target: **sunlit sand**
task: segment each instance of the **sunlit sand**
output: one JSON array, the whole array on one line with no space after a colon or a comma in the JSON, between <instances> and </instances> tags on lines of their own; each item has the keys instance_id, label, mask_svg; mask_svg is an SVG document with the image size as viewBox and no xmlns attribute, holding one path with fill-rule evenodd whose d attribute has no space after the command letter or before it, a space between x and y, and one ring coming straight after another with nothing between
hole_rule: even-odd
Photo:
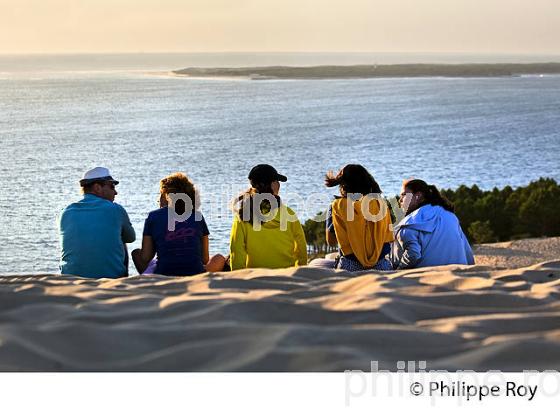
<instances>
[{"instance_id":1,"label":"sunlit sand","mask_svg":"<svg viewBox=\"0 0 560 410\"><path fill-rule=\"evenodd\" d=\"M116 280L95 280L50 275L0 277L0 370L59 371L337 371L353 369L370 370L370 361L378 361L381 369L396 369L397 361L426 361L428 369L456 369L489 370L556 369L560 367L560 261L558 237L489 246L509 253L506 260L530 261L532 265L499 267L501 255L491 256L485 246L478 258L486 265L464 266L455 265L384 273L372 271L357 276L350 272L332 271L306 267L278 270L255 269L190 277L139 276ZM526 254L542 245L556 254L552 261L535 263Z\"/></svg>"}]
</instances>

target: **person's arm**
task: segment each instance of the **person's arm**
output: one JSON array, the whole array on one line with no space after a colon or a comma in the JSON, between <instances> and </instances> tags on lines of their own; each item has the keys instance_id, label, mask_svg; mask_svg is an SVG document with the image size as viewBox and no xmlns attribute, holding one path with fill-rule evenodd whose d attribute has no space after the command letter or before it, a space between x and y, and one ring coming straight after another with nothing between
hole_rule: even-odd
<instances>
[{"instance_id":1,"label":"person's arm","mask_svg":"<svg viewBox=\"0 0 560 410\"><path fill-rule=\"evenodd\" d=\"M468 241L468 240L464 235L462 231L461 232L461 236L463 240L465 248L465 252L468 266L469 265L474 265L475 261L472 249Z\"/></svg>"},{"instance_id":2,"label":"person's arm","mask_svg":"<svg viewBox=\"0 0 560 410\"><path fill-rule=\"evenodd\" d=\"M151 236L145 235L142 241L142 246L140 249L136 249L132 251L132 258L137 271L141 274L146 270L149 264L155 256L155 249L153 240Z\"/></svg>"},{"instance_id":3,"label":"person's arm","mask_svg":"<svg viewBox=\"0 0 560 410\"><path fill-rule=\"evenodd\" d=\"M131 223L128 215L125 209L121 206L117 204L121 212L121 224L122 228L121 233L122 241L125 243L131 243L135 241L136 237L135 231Z\"/></svg>"},{"instance_id":4,"label":"person's arm","mask_svg":"<svg viewBox=\"0 0 560 410\"><path fill-rule=\"evenodd\" d=\"M206 235L201 237L201 254L203 266L207 264L209 260L209 237L210 236Z\"/></svg>"},{"instance_id":5,"label":"person's arm","mask_svg":"<svg viewBox=\"0 0 560 410\"><path fill-rule=\"evenodd\" d=\"M246 268L247 260L246 241L243 223L236 214L233 221L230 239L230 262L231 270L243 269Z\"/></svg>"},{"instance_id":6,"label":"person's arm","mask_svg":"<svg viewBox=\"0 0 560 410\"><path fill-rule=\"evenodd\" d=\"M295 246L295 254L297 261L297 266L302 266L307 265L308 258L307 251L307 244L304 231L301 224L299 220L295 220L292 224Z\"/></svg>"},{"instance_id":7,"label":"person's arm","mask_svg":"<svg viewBox=\"0 0 560 410\"><path fill-rule=\"evenodd\" d=\"M335 232L333 232L327 229L326 232L326 241L328 245L333 246L337 246L338 244L338 243Z\"/></svg>"},{"instance_id":8,"label":"person's arm","mask_svg":"<svg viewBox=\"0 0 560 410\"><path fill-rule=\"evenodd\" d=\"M334 227L332 215L332 204L328 209L325 230L326 240L327 244L331 246L336 246L339 244L338 243L335 232Z\"/></svg>"},{"instance_id":9,"label":"person's arm","mask_svg":"<svg viewBox=\"0 0 560 410\"><path fill-rule=\"evenodd\" d=\"M203 265L207 264L209 260L209 235L210 233L207 225L205 219L201 213L197 212L195 216L200 217L199 225L198 223L201 234L201 257Z\"/></svg>"},{"instance_id":10,"label":"person's arm","mask_svg":"<svg viewBox=\"0 0 560 410\"><path fill-rule=\"evenodd\" d=\"M399 231L397 239L400 243L403 250L402 256L398 262L397 269L405 269L414 268L420 260L422 256L422 251L418 236L420 235L417 230L403 228Z\"/></svg>"}]
</instances>

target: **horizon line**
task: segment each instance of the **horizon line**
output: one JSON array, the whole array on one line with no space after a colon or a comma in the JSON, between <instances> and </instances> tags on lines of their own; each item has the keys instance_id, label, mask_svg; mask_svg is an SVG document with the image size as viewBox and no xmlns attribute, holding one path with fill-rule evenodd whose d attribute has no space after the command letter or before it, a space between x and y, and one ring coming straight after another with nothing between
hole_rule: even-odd
<instances>
[{"instance_id":1,"label":"horizon line","mask_svg":"<svg viewBox=\"0 0 560 410\"><path fill-rule=\"evenodd\" d=\"M98 55L143 55L152 54L169 55L192 54L291 54L368 54L415 55L423 54L426 55L473 55L496 56L560 56L560 52L507 52L503 51L495 52L484 51L480 52L468 51L67 51L63 51L44 52L40 51L20 52L4 52L0 51L0 56L43 56Z\"/></svg>"}]
</instances>

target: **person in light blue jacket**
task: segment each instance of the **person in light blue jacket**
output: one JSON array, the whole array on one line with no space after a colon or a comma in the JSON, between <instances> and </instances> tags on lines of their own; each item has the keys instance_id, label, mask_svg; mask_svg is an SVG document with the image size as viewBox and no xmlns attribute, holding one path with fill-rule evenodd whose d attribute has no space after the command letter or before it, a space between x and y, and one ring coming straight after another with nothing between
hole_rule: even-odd
<instances>
[{"instance_id":1,"label":"person in light blue jacket","mask_svg":"<svg viewBox=\"0 0 560 410\"><path fill-rule=\"evenodd\" d=\"M443 197L435 186L418 179L404 181L399 201L400 207L406 210L406 216L394 227L395 241L392 245L391 253L387 257L386 269L403 269L432 266L455 264L474 265L473 252L454 212L454 205Z\"/></svg>"}]
</instances>

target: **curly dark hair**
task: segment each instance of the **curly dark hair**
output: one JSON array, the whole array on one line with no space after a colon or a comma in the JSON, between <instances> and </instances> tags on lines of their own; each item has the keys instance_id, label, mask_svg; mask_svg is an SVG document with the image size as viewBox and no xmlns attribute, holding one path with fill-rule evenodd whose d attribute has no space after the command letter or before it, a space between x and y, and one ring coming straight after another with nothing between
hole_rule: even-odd
<instances>
[{"instance_id":1,"label":"curly dark hair","mask_svg":"<svg viewBox=\"0 0 560 410\"><path fill-rule=\"evenodd\" d=\"M191 201L194 210L198 208L197 192L193 183L184 173L176 172L160 180L160 193L165 195L168 194L176 194L178 193L187 194ZM185 212L185 202L179 199L175 205L175 210L177 214L181 214Z\"/></svg>"}]
</instances>

